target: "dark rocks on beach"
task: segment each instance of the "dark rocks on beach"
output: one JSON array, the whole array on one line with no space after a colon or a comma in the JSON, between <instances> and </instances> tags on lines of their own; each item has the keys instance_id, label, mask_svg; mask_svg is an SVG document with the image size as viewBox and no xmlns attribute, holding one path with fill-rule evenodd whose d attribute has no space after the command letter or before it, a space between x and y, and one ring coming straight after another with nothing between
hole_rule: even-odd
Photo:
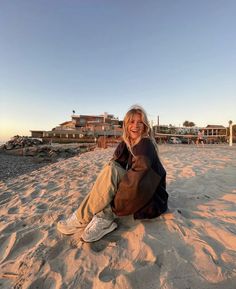
<instances>
[{"instance_id":1,"label":"dark rocks on beach","mask_svg":"<svg viewBox=\"0 0 236 289\"><path fill-rule=\"evenodd\" d=\"M11 140L10 140L3 145L2 144L1 149L10 150L20 148L29 147L39 145L43 143L40 139L38 139L22 136L17 135L13 137L12 136Z\"/></svg>"},{"instance_id":2,"label":"dark rocks on beach","mask_svg":"<svg viewBox=\"0 0 236 289\"><path fill-rule=\"evenodd\" d=\"M88 151L94 149L91 146L72 144L59 145L59 144L48 145L42 144L42 141L36 139L32 139L28 137L15 136L9 141L5 144L0 147L0 181L15 177L38 169L43 166L71 157L75 156L82 152Z\"/></svg>"},{"instance_id":3,"label":"dark rocks on beach","mask_svg":"<svg viewBox=\"0 0 236 289\"><path fill-rule=\"evenodd\" d=\"M0 146L0 151L11 155L20 156L29 156L33 157L37 160L41 159L43 160L54 160L60 158L66 158L74 156L82 152L92 150L97 144L88 144L84 143L78 144L79 143L63 144L55 144L57 143L49 144L44 144L42 140L28 137L23 137L16 135L11 140Z\"/></svg>"},{"instance_id":4,"label":"dark rocks on beach","mask_svg":"<svg viewBox=\"0 0 236 289\"><path fill-rule=\"evenodd\" d=\"M55 161L59 159L63 159L67 158L72 157L79 154L80 153L80 149L79 147L69 148L65 146L57 146L59 147L48 145L42 145L44 146L40 146L31 148L25 148L22 152L24 156L30 156L34 157L34 161L38 162L51 161Z\"/></svg>"}]
</instances>

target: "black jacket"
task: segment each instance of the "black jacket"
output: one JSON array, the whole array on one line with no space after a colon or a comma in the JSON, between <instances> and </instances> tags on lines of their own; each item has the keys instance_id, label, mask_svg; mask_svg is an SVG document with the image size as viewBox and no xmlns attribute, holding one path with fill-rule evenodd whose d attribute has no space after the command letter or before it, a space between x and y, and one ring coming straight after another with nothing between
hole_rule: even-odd
<instances>
[{"instance_id":1,"label":"black jacket","mask_svg":"<svg viewBox=\"0 0 236 289\"><path fill-rule=\"evenodd\" d=\"M121 165L127 172L120 182L117 192L112 203L112 208L115 214L119 216L123 216L133 214L135 219L155 218L167 210L168 195L166 191L166 172L158 157L154 146L152 142L149 138L144 138L132 148L134 156L132 155L123 141L120 143L114 153L113 159Z\"/></svg>"}]
</instances>

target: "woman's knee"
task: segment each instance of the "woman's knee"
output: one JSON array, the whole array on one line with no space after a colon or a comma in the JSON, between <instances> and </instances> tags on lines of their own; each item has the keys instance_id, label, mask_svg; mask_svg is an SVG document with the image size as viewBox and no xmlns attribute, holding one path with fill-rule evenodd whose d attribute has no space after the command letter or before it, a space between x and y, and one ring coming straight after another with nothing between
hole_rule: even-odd
<instances>
[{"instance_id":1,"label":"woman's knee","mask_svg":"<svg viewBox=\"0 0 236 289\"><path fill-rule=\"evenodd\" d=\"M126 172L126 170L117 162L113 160L109 161L108 165L110 166L112 170L117 172L119 176L123 177Z\"/></svg>"}]
</instances>

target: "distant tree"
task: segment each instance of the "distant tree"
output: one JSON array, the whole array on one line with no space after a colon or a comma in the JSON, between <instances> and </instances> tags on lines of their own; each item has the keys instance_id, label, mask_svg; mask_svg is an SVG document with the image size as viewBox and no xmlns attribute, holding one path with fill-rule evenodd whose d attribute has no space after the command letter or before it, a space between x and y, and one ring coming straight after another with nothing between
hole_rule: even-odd
<instances>
[{"instance_id":1,"label":"distant tree","mask_svg":"<svg viewBox=\"0 0 236 289\"><path fill-rule=\"evenodd\" d=\"M233 122L231 121L233 120L229 120L228 123L229 125L226 129L227 136L231 135L230 134L230 124L231 126ZM232 128L233 130L233 125Z\"/></svg>"},{"instance_id":2,"label":"distant tree","mask_svg":"<svg viewBox=\"0 0 236 289\"><path fill-rule=\"evenodd\" d=\"M196 123L192 122L186 120L183 124L184 127L192 127L196 125L194 124Z\"/></svg>"},{"instance_id":3,"label":"distant tree","mask_svg":"<svg viewBox=\"0 0 236 289\"><path fill-rule=\"evenodd\" d=\"M72 114L75 114L75 110L71 111L74 113Z\"/></svg>"},{"instance_id":4,"label":"distant tree","mask_svg":"<svg viewBox=\"0 0 236 289\"><path fill-rule=\"evenodd\" d=\"M195 125L195 123L194 122L190 122L189 125L190 127L194 127Z\"/></svg>"}]
</instances>

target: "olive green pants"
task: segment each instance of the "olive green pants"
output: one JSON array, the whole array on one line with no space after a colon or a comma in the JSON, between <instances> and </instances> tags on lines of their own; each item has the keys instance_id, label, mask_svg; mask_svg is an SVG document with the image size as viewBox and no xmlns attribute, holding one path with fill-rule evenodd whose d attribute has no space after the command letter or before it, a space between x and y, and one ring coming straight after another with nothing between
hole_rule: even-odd
<instances>
[{"instance_id":1,"label":"olive green pants","mask_svg":"<svg viewBox=\"0 0 236 289\"><path fill-rule=\"evenodd\" d=\"M78 219L82 222L86 223L90 222L94 215L96 214L100 216L111 220L115 218L115 214L112 212L110 204L114 197L117 191L119 183L127 171L121 167L117 162L113 161L109 161L104 167L98 176L91 190L82 202L76 212Z\"/></svg>"}]
</instances>

